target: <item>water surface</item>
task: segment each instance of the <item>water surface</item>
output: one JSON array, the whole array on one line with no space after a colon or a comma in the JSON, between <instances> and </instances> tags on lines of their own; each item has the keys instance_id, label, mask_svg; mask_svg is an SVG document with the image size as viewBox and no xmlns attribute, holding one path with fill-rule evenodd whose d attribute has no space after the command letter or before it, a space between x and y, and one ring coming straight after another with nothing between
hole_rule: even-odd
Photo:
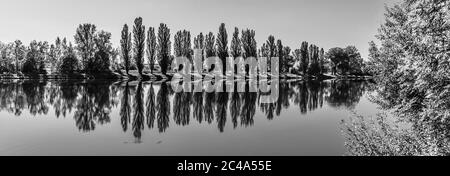
<instances>
[{"instance_id":1,"label":"water surface","mask_svg":"<svg viewBox=\"0 0 450 176\"><path fill-rule=\"evenodd\" d=\"M331 81L281 82L279 86L279 97L275 103L268 104L260 103L260 92L234 93L216 92L188 93L184 92L176 93L169 83L153 82L114 82L100 81L88 82L66 81L17 81L0 83L0 155L343 155L346 151L344 144L345 140L341 131L341 122L351 116L353 111L363 115L374 115L377 111L376 106L367 99L368 83L361 81Z\"/></svg>"}]
</instances>

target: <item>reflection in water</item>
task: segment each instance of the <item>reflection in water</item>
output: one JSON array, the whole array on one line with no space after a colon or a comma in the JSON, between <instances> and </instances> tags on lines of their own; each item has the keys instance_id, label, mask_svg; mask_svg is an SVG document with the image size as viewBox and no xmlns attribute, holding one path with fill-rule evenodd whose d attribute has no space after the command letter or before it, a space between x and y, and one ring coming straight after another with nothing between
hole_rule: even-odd
<instances>
[{"instance_id":1,"label":"reflection in water","mask_svg":"<svg viewBox=\"0 0 450 176\"><path fill-rule=\"evenodd\" d=\"M219 131L222 132L224 131L227 115L228 99L228 92L219 92L217 97L216 104L216 114L218 126Z\"/></svg>"},{"instance_id":2,"label":"reflection in water","mask_svg":"<svg viewBox=\"0 0 450 176\"><path fill-rule=\"evenodd\" d=\"M142 82L139 82L137 86L137 89L135 94L133 107L134 111L133 122L132 129L133 127L133 136L140 142L141 135L141 131L144 130L144 100L143 93Z\"/></svg>"},{"instance_id":3,"label":"reflection in water","mask_svg":"<svg viewBox=\"0 0 450 176\"><path fill-rule=\"evenodd\" d=\"M260 98L266 93L258 92L249 92L250 88L249 82L245 85L246 93L237 92L237 84L234 84L234 92L197 92L193 93L181 92L175 93L168 83L136 82L123 82L119 83L105 82L69 82L65 81L55 82L24 81L15 83L0 83L0 110L19 116L27 109L31 115L46 115L52 106L57 118L72 114L77 128L83 132L95 131L96 125L106 124L111 122L110 114L113 108L119 105L120 122L124 132L128 132L131 124L131 133L139 143L146 125L149 130L156 127L161 134L169 128L170 118L174 119L174 124L181 126L190 125L191 112L194 119L199 123L216 124L219 132L225 132L227 120L231 122L233 129L240 127L249 127L254 125L254 119L258 109L270 120L280 117L284 110L294 105L302 115L322 107L325 100L331 107L340 108L353 108L359 101L367 86L366 82L344 81L332 81L320 82L316 81L296 82L280 82L275 91L279 91L279 98L272 103L261 103Z\"/></svg>"},{"instance_id":4,"label":"reflection in water","mask_svg":"<svg viewBox=\"0 0 450 176\"><path fill-rule=\"evenodd\" d=\"M128 128L128 124L130 123L131 109L129 93L130 94L129 86L128 82L127 82L123 89L121 101L120 115L121 119L121 123L123 131L126 132Z\"/></svg>"},{"instance_id":5,"label":"reflection in water","mask_svg":"<svg viewBox=\"0 0 450 176\"><path fill-rule=\"evenodd\" d=\"M240 94L241 93L237 92L237 84L235 84L234 87L234 89L231 96L230 108L229 106L232 121L234 130L237 127L238 123L238 117L240 116L241 98Z\"/></svg>"},{"instance_id":6,"label":"reflection in water","mask_svg":"<svg viewBox=\"0 0 450 176\"><path fill-rule=\"evenodd\" d=\"M156 112L155 107L156 109L155 100L155 95L153 85L153 83L151 83L149 87L147 92L146 109L146 113L147 125L149 129L152 129L154 127L155 113Z\"/></svg>"},{"instance_id":7,"label":"reflection in water","mask_svg":"<svg viewBox=\"0 0 450 176\"><path fill-rule=\"evenodd\" d=\"M165 132L165 131L169 126L170 106L169 98L169 94L170 92L168 87L167 84L163 83L162 83L159 91L157 97L157 108L156 106L157 112L157 120L158 128L159 132Z\"/></svg>"},{"instance_id":8,"label":"reflection in water","mask_svg":"<svg viewBox=\"0 0 450 176\"><path fill-rule=\"evenodd\" d=\"M79 130L86 132L90 131L95 129L95 124L105 124L110 122L110 118L109 114L111 110L114 100L110 96L110 87L108 84L100 83L90 83L88 84L83 84L83 85L79 92L81 94L81 98L78 99L74 116L75 121L77 126Z\"/></svg>"},{"instance_id":9,"label":"reflection in water","mask_svg":"<svg viewBox=\"0 0 450 176\"><path fill-rule=\"evenodd\" d=\"M180 93L176 93L174 97L173 109L174 113L174 119L177 125L181 125L184 126L189 124L190 115L191 93L187 92L178 92Z\"/></svg>"},{"instance_id":10,"label":"reflection in water","mask_svg":"<svg viewBox=\"0 0 450 176\"><path fill-rule=\"evenodd\" d=\"M354 108L354 107L359 101L365 90L366 85L362 84L351 84L351 81L332 81L330 92L328 96L326 96L326 100L330 106L335 107L341 107Z\"/></svg>"}]
</instances>

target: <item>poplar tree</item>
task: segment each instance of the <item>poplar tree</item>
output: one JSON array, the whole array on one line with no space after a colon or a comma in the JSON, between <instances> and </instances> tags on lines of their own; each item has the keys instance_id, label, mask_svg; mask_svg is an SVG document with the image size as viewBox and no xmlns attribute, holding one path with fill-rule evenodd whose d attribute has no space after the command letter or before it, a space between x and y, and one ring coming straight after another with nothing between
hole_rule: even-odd
<instances>
[{"instance_id":1,"label":"poplar tree","mask_svg":"<svg viewBox=\"0 0 450 176\"><path fill-rule=\"evenodd\" d=\"M170 30L165 23L161 23L158 30L158 47L157 45L158 53L158 61L161 68L161 73L165 75L167 74L167 67L169 66L170 62L171 45L170 36Z\"/></svg>"},{"instance_id":2,"label":"poplar tree","mask_svg":"<svg viewBox=\"0 0 450 176\"><path fill-rule=\"evenodd\" d=\"M277 54L279 58L278 62L279 64L279 73L284 73L285 70L284 70L286 66L284 62L285 58L284 54L283 49L282 41L281 40L277 40Z\"/></svg>"},{"instance_id":3,"label":"poplar tree","mask_svg":"<svg viewBox=\"0 0 450 176\"><path fill-rule=\"evenodd\" d=\"M304 75L308 74L307 73L307 71L309 63L309 57L308 46L308 42L302 42L300 50L300 57L301 55L300 63L300 67Z\"/></svg>"},{"instance_id":4,"label":"poplar tree","mask_svg":"<svg viewBox=\"0 0 450 176\"><path fill-rule=\"evenodd\" d=\"M147 34L147 50L146 48L147 54L148 62L151 74L153 74L154 66L155 64L156 48L157 50L156 45L157 45L156 40L155 30L153 27L149 27Z\"/></svg>"},{"instance_id":5,"label":"poplar tree","mask_svg":"<svg viewBox=\"0 0 450 176\"><path fill-rule=\"evenodd\" d=\"M217 39L216 46L217 54L220 59L222 62L222 74L224 75L226 74L226 70L227 60L226 60L229 55L228 54L228 44L227 33L224 22L222 23L219 28L219 31L217 35Z\"/></svg>"},{"instance_id":6,"label":"poplar tree","mask_svg":"<svg viewBox=\"0 0 450 176\"><path fill-rule=\"evenodd\" d=\"M200 34L196 36L198 37L194 37L194 49L201 50L201 54L200 59L201 61L199 66L197 67L202 68L201 66L203 65L204 59L204 41L205 39L203 33L200 33ZM196 60L194 63L195 64L197 64Z\"/></svg>"},{"instance_id":7,"label":"poplar tree","mask_svg":"<svg viewBox=\"0 0 450 176\"><path fill-rule=\"evenodd\" d=\"M146 26L142 25L142 19L143 18L139 17L135 19L133 29L133 35L134 39L133 42L133 46L134 60L138 70L139 73L142 77L143 66L144 68L144 62L143 57L144 59L145 39L145 27Z\"/></svg>"},{"instance_id":8,"label":"poplar tree","mask_svg":"<svg viewBox=\"0 0 450 176\"><path fill-rule=\"evenodd\" d=\"M235 59L239 57L242 56L242 47L241 40L239 38L239 30L236 26L235 28L232 39L230 48L230 52L234 60ZM237 74L237 67L235 64L234 69L235 74Z\"/></svg>"},{"instance_id":9,"label":"poplar tree","mask_svg":"<svg viewBox=\"0 0 450 176\"><path fill-rule=\"evenodd\" d=\"M127 76L128 75L130 67L130 54L132 45L131 44L131 34L132 33L128 32L128 26L126 23L123 27L120 44L121 42L121 52L124 65L126 72Z\"/></svg>"},{"instance_id":10,"label":"poplar tree","mask_svg":"<svg viewBox=\"0 0 450 176\"><path fill-rule=\"evenodd\" d=\"M319 53L319 62L320 74L323 74L325 71L326 70L325 65L325 55L324 50L322 47Z\"/></svg>"},{"instance_id":11,"label":"poplar tree","mask_svg":"<svg viewBox=\"0 0 450 176\"><path fill-rule=\"evenodd\" d=\"M15 71L18 72L19 72L20 68L19 67L19 61L21 61L25 56L25 47L20 40L16 40L13 45L13 53L15 60Z\"/></svg>"},{"instance_id":12,"label":"poplar tree","mask_svg":"<svg viewBox=\"0 0 450 176\"><path fill-rule=\"evenodd\" d=\"M206 58L216 56L216 51L214 45L215 47L215 37L213 33L211 32L210 32L206 35L205 40L205 45L204 43L205 51L205 56Z\"/></svg>"},{"instance_id":13,"label":"poplar tree","mask_svg":"<svg viewBox=\"0 0 450 176\"><path fill-rule=\"evenodd\" d=\"M257 44L255 38L255 31L253 30L247 29L243 31L242 30L242 35L241 40L243 48L243 55L245 60L246 60L251 57L257 57ZM246 76L248 76L250 71L248 66L247 64L245 70L246 72Z\"/></svg>"}]
</instances>

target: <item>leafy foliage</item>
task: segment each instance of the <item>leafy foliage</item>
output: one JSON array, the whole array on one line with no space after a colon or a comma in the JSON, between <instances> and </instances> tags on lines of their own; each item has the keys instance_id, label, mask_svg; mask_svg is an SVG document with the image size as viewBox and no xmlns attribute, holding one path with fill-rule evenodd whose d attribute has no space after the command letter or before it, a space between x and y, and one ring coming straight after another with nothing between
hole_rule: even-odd
<instances>
[{"instance_id":1,"label":"leafy foliage","mask_svg":"<svg viewBox=\"0 0 450 176\"><path fill-rule=\"evenodd\" d=\"M229 55L228 54L228 37L224 22L222 23L219 28L219 31L217 35L216 48L218 58L219 57L223 64L221 65L223 66L222 70L222 74L225 75L226 69L226 65L227 61L226 60Z\"/></svg>"},{"instance_id":2,"label":"leafy foliage","mask_svg":"<svg viewBox=\"0 0 450 176\"><path fill-rule=\"evenodd\" d=\"M143 18L139 17L135 19L133 29L133 46L134 60L138 70L139 74L142 75L142 73L144 66L144 59L145 39L145 27L142 23L142 19Z\"/></svg>"},{"instance_id":3,"label":"leafy foliage","mask_svg":"<svg viewBox=\"0 0 450 176\"><path fill-rule=\"evenodd\" d=\"M153 73L155 63L156 51L157 48L156 47L157 44L156 41L155 29L153 27L149 27L147 34L147 52L148 62L150 69L151 73Z\"/></svg>"},{"instance_id":4,"label":"leafy foliage","mask_svg":"<svg viewBox=\"0 0 450 176\"><path fill-rule=\"evenodd\" d=\"M76 48L80 54L82 59L81 64L82 62L83 70L88 71L95 68L88 67L89 63L92 63L96 48L95 47L95 40L96 26L93 24L85 23L87 24L80 24L76 31L76 33L74 37L75 38Z\"/></svg>"},{"instance_id":5,"label":"leafy foliage","mask_svg":"<svg viewBox=\"0 0 450 176\"><path fill-rule=\"evenodd\" d=\"M170 58L171 49L170 34L170 29L168 28L166 24L161 23L158 30L158 61L161 68L161 70L162 74L166 74L167 70L168 67L171 61Z\"/></svg>"},{"instance_id":6,"label":"leafy foliage","mask_svg":"<svg viewBox=\"0 0 450 176\"><path fill-rule=\"evenodd\" d=\"M381 27L377 36L381 43L380 47L376 46L374 42L370 43L368 70L375 74L377 85L376 94L373 98L382 108L390 110L400 121L410 124L410 130L406 132L393 131L387 127L381 126L380 130L369 130L360 132L349 131L352 140L359 141L352 145L357 146L362 145L369 149L358 147L353 150L356 154L416 155L450 155L449 145L450 133L449 127L450 121L450 63L449 59L450 53L450 46L448 42L450 35L450 1L417 0L411 1L405 1L394 6L386 8L385 22ZM359 127L350 129L364 129L365 127L356 123ZM360 140L366 138L368 142Z\"/></svg>"},{"instance_id":7,"label":"leafy foliage","mask_svg":"<svg viewBox=\"0 0 450 176\"><path fill-rule=\"evenodd\" d=\"M131 33L128 32L128 26L126 23L123 27L121 38L121 49L122 57L124 65L126 72L126 74L128 74L130 67L130 60L131 46L132 48L131 41Z\"/></svg>"}]
</instances>

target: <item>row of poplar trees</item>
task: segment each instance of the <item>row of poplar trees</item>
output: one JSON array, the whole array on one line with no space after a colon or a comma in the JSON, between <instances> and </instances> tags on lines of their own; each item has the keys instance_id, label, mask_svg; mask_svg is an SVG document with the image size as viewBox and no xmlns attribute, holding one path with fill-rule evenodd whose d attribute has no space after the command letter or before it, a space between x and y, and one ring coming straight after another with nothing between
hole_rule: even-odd
<instances>
[{"instance_id":1,"label":"row of poplar trees","mask_svg":"<svg viewBox=\"0 0 450 176\"><path fill-rule=\"evenodd\" d=\"M279 57L279 72L284 73L289 72L292 67L298 62L300 66L297 70L306 74L312 74L316 75L321 74L325 71L324 66L325 59L324 56L324 50L314 45L310 45L306 42L302 43L301 48L294 51L292 57L290 47L283 45L281 40L275 41L275 37L271 35L258 51L255 36L255 31L250 29L240 31L236 26L231 37L230 47L228 47L228 34L224 23L222 23L216 36L211 31L205 35L201 33L194 37L192 47L191 40L191 33L186 30L180 30L175 33L173 46L174 52L174 57L186 57L193 63L193 49L198 49L202 50L202 63L205 58L217 56L223 63L222 71L225 75L227 59L229 57L234 59L240 57L247 58L260 56L269 58L268 65L270 70L270 58L275 57ZM127 75L132 65L132 60L141 76L144 68L144 60L145 54L152 74L157 62L161 68L162 74L166 74L169 66L172 60L171 51L170 30L165 23L161 23L158 29L157 36L153 27L149 27L146 33L145 27L142 23L142 17L135 18L135 22L131 33L127 24L123 26L121 41L121 53L123 62ZM248 74L249 68L245 67ZM237 72L236 66L233 71Z\"/></svg>"}]
</instances>

